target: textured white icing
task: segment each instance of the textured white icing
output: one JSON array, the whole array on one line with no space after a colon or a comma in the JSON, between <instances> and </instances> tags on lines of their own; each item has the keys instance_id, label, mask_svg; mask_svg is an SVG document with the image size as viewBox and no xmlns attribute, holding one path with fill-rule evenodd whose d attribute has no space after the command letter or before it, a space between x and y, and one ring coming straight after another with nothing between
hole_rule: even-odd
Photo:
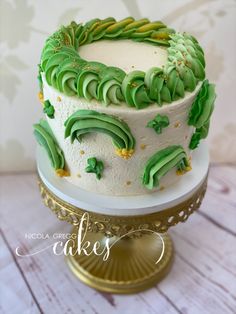
<instances>
[{"instance_id":1,"label":"textured white icing","mask_svg":"<svg viewBox=\"0 0 236 314\"><path fill-rule=\"evenodd\" d=\"M112 195L135 195L146 194L151 192L142 186L142 175L144 167L148 159L157 151L171 145L182 145L190 158L190 152L188 146L194 129L187 124L189 110L196 94L199 89L200 84L193 93L186 93L185 98L159 107L155 104L141 110L130 107L124 104L120 106L114 105L104 106L95 100L89 101L81 98L65 96L47 84L43 76L44 94L44 100L49 99L55 110L55 119L47 119L50 126L57 139L59 144L65 155L66 163L71 175L64 179L86 190L103 194ZM129 126L133 135L136 140L136 146L134 155L128 160L123 159L115 154L115 149L109 136L100 133L96 133L85 135L81 144L76 139L72 145L69 138L64 139L64 123L69 116L79 109L90 109L95 110L116 116L124 120ZM113 65L121 67L126 70L134 70L133 66L138 67L135 69L145 70L149 67L154 66L160 66L165 58L163 53L151 54L151 58L145 58L151 50L163 51L165 49L146 44L126 42L126 46L120 41L115 42L111 41L107 42L105 48L103 40L103 46L99 46L99 42L93 44L93 50L91 49L92 45L84 46L80 53L85 59L90 60L102 61L108 65ZM85 172L88 157L95 157L104 162L105 169L101 180L97 180L95 174L90 174ZM146 127L148 121L152 120L158 113L162 115L167 115L171 124L168 127L163 129L162 134L158 134L152 129ZM174 169L161 179L160 187L167 187L175 182L180 178ZM119 42L125 51L122 63L120 59L119 53L116 53ZM141 149L141 145L146 145L145 149ZM132 58L136 53L138 57ZM112 48L108 49L110 43ZM124 56L128 56L126 61ZM79 153L84 150L84 154ZM59 95L60 101L57 100ZM119 64L123 63L123 67Z\"/></svg>"},{"instance_id":2,"label":"textured white icing","mask_svg":"<svg viewBox=\"0 0 236 314\"><path fill-rule=\"evenodd\" d=\"M129 40L103 40L79 47L79 53L82 58L89 61L97 61L105 64L109 66L115 66L120 68L127 72L135 70L139 70L146 71L150 68L154 66L160 67L166 64L167 60L167 53L166 48L143 43L140 43Z\"/></svg>"}]
</instances>

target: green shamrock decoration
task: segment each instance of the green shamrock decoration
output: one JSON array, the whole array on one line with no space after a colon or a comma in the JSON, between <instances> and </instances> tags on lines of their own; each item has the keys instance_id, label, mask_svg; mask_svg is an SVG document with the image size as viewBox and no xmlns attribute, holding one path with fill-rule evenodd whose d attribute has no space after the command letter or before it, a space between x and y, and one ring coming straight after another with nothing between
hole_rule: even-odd
<instances>
[{"instance_id":1,"label":"green shamrock decoration","mask_svg":"<svg viewBox=\"0 0 236 314\"><path fill-rule=\"evenodd\" d=\"M157 114L157 115L154 119L149 121L147 125L147 127L152 128L156 131L157 134L161 134L162 133L162 129L166 127L168 127L169 123L169 118L167 116L163 116L159 114Z\"/></svg>"},{"instance_id":2,"label":"green shamrock decoration","mask_svg":"<svg viewBox=\"0 0 236 314\"><path fill-rule=\"evenodd\" d=\"M44 107L43 112L51 119L55 118L54 117L54 112L55 112L54 108L51 104L49 100L45 100L47 101L44 101Z\"/></svg>"},{"instance_id":3,"label":"green shamrock decoration","mask_svg":"<svg viewBox=\"0 0 236 314\"><path fill-rule=\"evenodd\" d=\"M99 180L101 179L102 173L102 172L104 168L103 162L98 160L94 157L92 157L87 160L88 165L85 170L88 173L94 173L96 174L96 178Z\"/></svg>"}]
</instances>

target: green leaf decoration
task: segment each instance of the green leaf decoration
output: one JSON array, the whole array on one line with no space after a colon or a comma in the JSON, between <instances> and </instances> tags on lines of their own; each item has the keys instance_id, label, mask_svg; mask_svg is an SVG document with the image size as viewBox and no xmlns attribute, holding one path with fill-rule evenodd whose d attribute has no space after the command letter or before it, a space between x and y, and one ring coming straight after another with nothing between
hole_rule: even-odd
<instances>
[{"instance_id":1,"label":"green leaf decoration","mask_svg":"<svg viewBox=\"0 0 236 314\"><path fill-rule=\"evenodd\" d=\"M54 117L54 114L55 110L53 106L51 104L49 100L46 100L44 103L44 107L43 112L51 119L55 118Z\"/></svg>"},{"instance_id":2,"label":"green leaf decoration","mask_svg":"<svg viewBox=\"0 0 236 314\"><path fill-rule=\"evenodd\" d=\"M192 150L198 147L199 143L200 143L201 137L200 132L198 132L196 131L192 136L190 141L189 148Z\"/></svg>"},{"instance_id":3,"label":"green leaf decoration","mask_svg":"<svg viewBox=\"0 0 236 314\"><path fill-rule=\"evenodd\" d=\"M95 157L91 157L93 158L89 158L88 161L89 166L91 166L92 168L96 168L95 167L97 163L97 161Z\"/></svg>"},{"instance_id":4,"label":"green leaf decoration","mask_svg":"<svg viewBox=\"0 0 236 314\"><path fill-rule=\"evenodd\" d=\"M102 161L98 160L94 157L92 157L87 160L88 165L85 169L86 172L89 173L94 173L96 174L96 178L99 180L101 179L103 170L104 170L104 165Z\"/></svg>"},{"instance_id":5,"label":"green leaf decoration","mask_svg":"<svg viewBox=\"0 0 236 314\"><path fill-rule=\"evenodd\" d=\"M214 109L214 104L216 97L215 88L214 84L209 83L208 79L203 81L201 88L192 105L189 114L188 124L193 126L196 128L194 134L193 134L189 144L189 148L193 150L198 147L200 140L206 138L208 134L211 116Z\"/></svg>"},{"instance_id":6,"label":"green leaf decoration","mask_svg":"<svg viewBox=\"0 0 236 314\"><path fill-rule=\"evenodd\" d=\"M206 80L202 83L202 84L201 88L192 105L189 113L188 124L193 126L197 128L200 128L206 124L210 119L212 113L214 109L214 104L216 97L215 89L215 85L208 82L210 81Z\"/></svg>"},{"instance_id":7,"label":"green leaf decoration","mask_svg":"<svg viewBox=\"0 0 236 314\"><path fill-rule=\"evenodd\" d=\"M201 128L197 128L192 136L189 144L189 148L192 150L198 147L200 140L205 139L207 137L209 129L210 124L210 120L208 120Z\"/></svg>"},{"instance_id":8,"label":"green leaf decoration","mask_svg":"<svg viewBox=\"0 0 236 314\"><path fill-rule=\"evenodd\" d=\"M37 78L38 80L39 88L42 93L43 91L43 83L41 73L41 66L42 65L38 64L38 69L39 69Z\"/></svg>"},{"instance_id":9,"label":"green leaf decoration","mask_svg":"<svg viewBox=\"0 0 236 314\"><path fill-rule=\"evenodd\" d=\"M168 127L169 123L169 119L168 116L163 116L159 114L152 120L151 120L147 123L147 127L152 128L154 129L157 134L161 134L162 133L162 129Z\"/></svg>"},{"instance_id":10,"label":"green leaf decoration","mask_svg":"<svg viewBox=\"0 0 236 314\"><path fill-rule=\"evenodd\" d=\"M46 151L52 165L55 170L61 170L61 174L65 167L65 160L63 152L60 148L52 131L47 121L42 119L41 119L39 123L35 124L34 125L34 134L37 141L45 150ZM64 175L66 174L64 170L63 174Z\"/></svg>"}]
</instances>

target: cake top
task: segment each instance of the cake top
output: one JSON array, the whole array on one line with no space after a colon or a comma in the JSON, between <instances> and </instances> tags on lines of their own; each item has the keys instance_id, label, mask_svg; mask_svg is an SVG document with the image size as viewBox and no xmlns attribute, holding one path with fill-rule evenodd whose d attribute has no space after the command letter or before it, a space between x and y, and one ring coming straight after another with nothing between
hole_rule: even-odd
<instances>
[{"instance_id":1,"label":"cake top","mask_svg":"<svg viewBox=\"0 0 236 314\"><path fill-rule=\"evenodd\" d=\"M62 27L47 39L42 53L39 68L39 79L42 86L41 72L44 72L47 83L68 96L75 96L89 100L95 99L105 105L114 104L125 104L140 110L154 103L160 106L164 104L169 103L185 96L185 91L193 92L198 82L205 79L205 63L203 50L194 37L186 33L179 33L169 28L160 21L151 22L147 19L136 20L131 17L118 21L111 17L103 20L94 19L83 25L72 22L68 27ZM122 47L124 40L131 40L135 42L143 42L158 46L158 52L165 51L162 56L163 65L158 62L145 71L140 69L131 70L121 66L110 65L102 63L103 59L93 61L93 54L90 59L82 46L103 40L102 44L107 46L107 40L118 40ZM101 51L102 45L97 45L97 49ZM142 53L142 47L136 54Z\"/></svg>"},{"instance_id":2,"label":"cake top","mask_svg":"<svg viewBox=\"0 0 236 314\"><path fill-rule=\"evenodd\" d=\"M167 51L165 47L153 45L146 43L135 42L135 41L125 39L115 40L108 40L104 39L90 43L90 44L81 46L78 50L80 57L87 61L92 61L96 60L97 62L105 64L109 66L117 67L128 73L135 70L143 71L145 72L151 68L155 63L155 66L160 68L167 63Z\"/></svg>"}]
</instances>

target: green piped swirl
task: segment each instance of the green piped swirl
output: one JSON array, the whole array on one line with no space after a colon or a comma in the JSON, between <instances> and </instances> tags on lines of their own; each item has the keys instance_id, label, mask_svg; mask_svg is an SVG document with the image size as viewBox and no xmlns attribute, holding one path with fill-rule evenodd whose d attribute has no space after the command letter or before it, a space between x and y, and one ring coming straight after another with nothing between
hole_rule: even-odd
<instances>
[{"instance_id":1,"label":"green piped swirl","mask_svg":"<svg viewBox=\"0 0 236 314\"><path fill-rule=\"evenodd\" d=\"M202 84L202 86L191 107L189 115L188 124L193 126L196 128L194 133L190 141L189 148L193 149L197 148L199 143L201 139L207 138L210 122L210 118L214 109L214 104L216 97L215 88L215 84L210 84L208 80L205 80Z\"/></svg>"},{"instance_id":2,"label":"green piped swirl","mask_svg":"<svg viewBox=\"0 0 236 314\"><path fill-rule=\"evenodd\" d=\"M78 110L69 117L65 122L65 138L70 137L72 144L76 138L80 142L85 134L94 132L98 132L103 133L109 135L112 139L113 143L116 148L116 153L121 157L126 159L132 156L134 150L135 144L135 140L128 126L124 121L113 116L102 113L92 110Z\"/></svg>"},{"instance_id":3,"label":"green piped swirl","mask_svg":"<svg viewBox=\"0 0 236 314\"><path fill-rule=\"evenodd\" d=\"M181 172L187 171L191 169L188 161L186 153L182 147L183 146L177 146L173 145L159 151L152 156L147 162L145 166L143 177L143 185L148 189L152 189L159 186L159 182L162 177L168 172L175 167Z\"/></svg>"},{"instance_id":4,"label":"green piped swirl","mask_svg":"<svg viewBox=\"0 0 236 314\"><path fill-rule=\"evenodd\" d=\"M60 170L64 169L65 165L65 162L64 155L57 142L55 138L49 125L46 120L41 119L39 123L33 125L34 129L34 134L37 141L41 146L43 146L46 151L51 163L52 167L56 170Z\"/></svg>"},{"instance_id":5,"label":"green piped swirl","mask_svg":"<svg viewBox=\"0 0 236 314\"><path fill-rule=\"evenodd\" d=\"M75 95L89 100L93 98L106 105L111 103L119 105L123 101L129 106L139 109L145 108L152 103L156 103L160 106L165 102L169 103L178 99L184 97L185 91L193 91L199 81L204 79L205 75L205 66L204 55L202 49L195 38L185 33L181 34L174 31L159 21L151 22L147 19L135 20L131 17L129 17L117 22L114 18L108 18L103 20L97 19L92 20L83 25L72 22L68 27L63 27L47 39L41 57L40 71L45 73L47 83L57 89L61 92L69 96ZM167 47L168 60L166 65L162 68L154 67L145 72L141 71L134 71L127 73L116 67L110 67L98 62L89 62L83 59L79 56L78 49L81 46L102 39L129 39L141 42L147 42L155 45Z\"/></svg>"}]
</instances>

